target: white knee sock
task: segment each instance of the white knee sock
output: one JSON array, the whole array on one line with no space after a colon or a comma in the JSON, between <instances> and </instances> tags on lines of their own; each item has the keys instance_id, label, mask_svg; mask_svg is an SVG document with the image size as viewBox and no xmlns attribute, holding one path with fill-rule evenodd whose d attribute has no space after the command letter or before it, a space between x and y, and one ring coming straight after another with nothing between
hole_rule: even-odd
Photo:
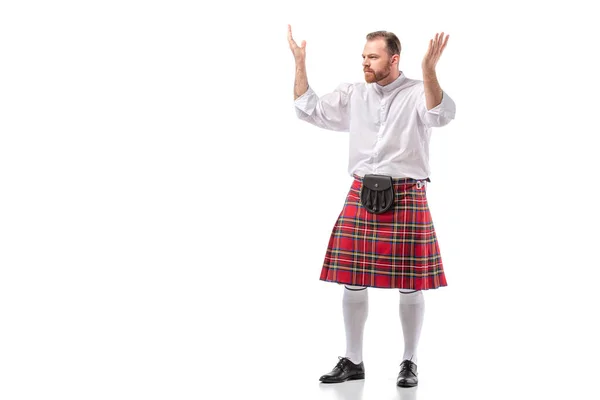
<instances>
[{"instance_id":1,"label":"white knee sock","mask_svg":"<svg viewBox=\"0 0 600 400\"><path fill-rule=\"evenodd\" d=\"M408 359L417 364L417 349L423 321L425 308L424 305L424 299L422 291L408 291L400 290L400 298L399 311L404 339L404 349L403 360Z\"/></svg>"},{"instance_id":2,"label":"white knee sock","mask_svg":"<svg viewBox=\"0 0 600 400\"><path fill-rule=\"evenodd\" d=\"M358 364L362 362L363 334L364 328L368 313L368 299L367 288L347 285L344 289L343 300L343 313L346 337L346 353L345 357L349 358L353 363Z\"/></svg>"}]
</instances>

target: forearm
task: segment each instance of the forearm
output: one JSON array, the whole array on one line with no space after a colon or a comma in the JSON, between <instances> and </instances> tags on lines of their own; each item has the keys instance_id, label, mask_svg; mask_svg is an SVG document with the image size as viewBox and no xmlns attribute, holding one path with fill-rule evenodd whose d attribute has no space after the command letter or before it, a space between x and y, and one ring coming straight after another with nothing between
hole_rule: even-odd
<instances>
[{"instance_id":1,"label":"forearm","mask_svg":"<svg viewBox=\"0 0 600 400\"><path fill-rule=\"evenodd\" d=\"M423 70L423 75L424 89L426 100L426 105L428 111L440 104L442 100L443 93L437 78L435 70Z\"/></svg>"},{"instance_id":2,"label":"forearm","mask_svg":"<svg viewBox=\"0 0 600 400\"><path fill-rule=\"evenodd\" d=\"M302 95L308 90L308 85L305 61L296 61L296 68L294 88L294 100L295 100Z\"/></svg>"}]
</instances>

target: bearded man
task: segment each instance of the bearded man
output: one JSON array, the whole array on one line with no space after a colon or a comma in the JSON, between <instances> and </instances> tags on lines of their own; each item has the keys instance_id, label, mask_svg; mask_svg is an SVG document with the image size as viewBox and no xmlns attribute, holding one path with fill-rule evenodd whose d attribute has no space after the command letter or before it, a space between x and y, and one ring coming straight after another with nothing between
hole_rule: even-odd
<instances>
[{"instance_id":1,"label":"bearded man","mask_svg":"<svg viewBox=\"0 0 600 400\"><path fill-rule=\"evenodd\" d=\"M332 92L319 97L308 84L305 61L306 41L297 46L288 25L288 41L295 60L294 104L298 118L323 129L349 132L349 151L348 174L354 178L340 214L333 228L320 275L321 280L343 285L342 308L346 339L346 354L330 372L320 377L322 383L335 383L365 378L362 349L364 328L368 313L368 298L367 287L399 290L399 312L404 342L404 351L397 380L399 387L412 387L418 385L417 350L425 310L423 290L434 289L447 285L438 243L426 196L426 189L430 174L429 147L432 128L447 125L455 116L455 103L441 88L436 75L436 65L450 38L442 33L431 40L422 62L423 81L409 78L399 69L401 46L396 34L386 31L371 32L366 37L362 64L365 82L341 84Z\"/></svg>"}]
</instances>

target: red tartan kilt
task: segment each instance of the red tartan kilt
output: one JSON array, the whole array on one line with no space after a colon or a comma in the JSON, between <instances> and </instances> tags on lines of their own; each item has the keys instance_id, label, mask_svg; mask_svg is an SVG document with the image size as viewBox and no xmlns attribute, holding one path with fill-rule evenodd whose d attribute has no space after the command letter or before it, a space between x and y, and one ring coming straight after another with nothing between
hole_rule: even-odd
<instances>
[{"instance_id":1,"label":"red tartan kilt","mask_svg":"<svg viewBox=\"0 0 600 400\"><path fill-rule=\"evenodd\" d=\"M416 186L416 180L408 178L394 179L395 203L393 209L383 214L378 215L367 212L360 202L360 193L362 178L355 176L342 210L333 228L320 276L320 280L352 285L385 288L396 288L420 290L433 289L447 285L436 235L426 197L426 188Z\"/></svg>"}]
</instances>

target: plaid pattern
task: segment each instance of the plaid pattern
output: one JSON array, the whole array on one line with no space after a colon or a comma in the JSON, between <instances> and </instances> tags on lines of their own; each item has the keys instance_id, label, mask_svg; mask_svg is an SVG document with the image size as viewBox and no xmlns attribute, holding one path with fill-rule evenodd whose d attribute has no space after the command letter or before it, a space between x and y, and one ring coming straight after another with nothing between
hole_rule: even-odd
<instances>
[{"instance_id":1,"label":"plaid pattern","mask_svg":"<svg viewBox=\"0 0 600 400\"><path fill-rule=\"evenodd\" d=\"M362 178L355 175L343 208L333 229L320 276L321 280L344 284L383 288L395 288L421 290L432 289L447 285L438 244L426 197L425 187L418 188L416 180L408 178L394 179L395 203L392 210L378 215L369 213L360 203L360 193Z\"/></svg>"}]
</instances>

